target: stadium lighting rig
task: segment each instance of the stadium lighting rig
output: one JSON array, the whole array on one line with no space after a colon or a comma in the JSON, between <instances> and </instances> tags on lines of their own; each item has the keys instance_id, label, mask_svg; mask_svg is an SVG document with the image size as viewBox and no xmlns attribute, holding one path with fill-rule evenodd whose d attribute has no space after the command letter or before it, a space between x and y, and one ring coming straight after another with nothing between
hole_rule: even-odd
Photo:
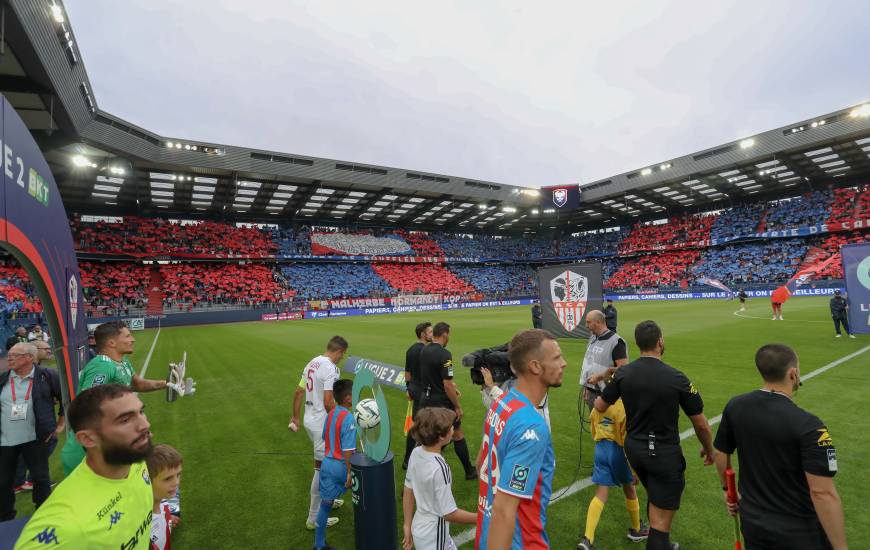
<instances>
[{"instance_id":1,"label":"stadium lighting rig","mask_svg":"<svg viewBox=\"0 0 870 550\"><path fill-rule=\"evenodd\" d=\"M849 118L866 118L870 117L870 103L865 103L851 110L849 114Z\"/></svg>"},{"instance_id":2,"label":"stadium lighting rig","mask_svg":"<svg viewBox=\"0 0 870 550\"><path fill-rule=\"evenodd\" d=\"M98 165L86 157L82 155L74 155L71 160L74 166L80 168L97 168Z\"/></svg>"},{"instance_id":3,"label":"stadium lighting rig","mask_svg":"<svg viewBox=\"0 0 870 550\"><path fill-rule=\"evenodd\" d=\"M755 145L755 140L752 138L748 138L746 139L742 140L738 143L741 149L746 149L750 148Z\"/></svg>"}]
</instances>

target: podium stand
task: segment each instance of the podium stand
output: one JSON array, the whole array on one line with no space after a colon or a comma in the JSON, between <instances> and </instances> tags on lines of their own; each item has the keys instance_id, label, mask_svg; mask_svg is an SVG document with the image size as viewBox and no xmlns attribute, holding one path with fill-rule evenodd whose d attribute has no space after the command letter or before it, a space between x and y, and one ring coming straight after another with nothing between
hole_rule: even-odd
<instances>
[{"instance_id":1,"label":"podium stand","mask_svg":"<svg viewBox=\"0 0 870 550\"><path fill-rule=\"evenodd\" d=\"M378 462L361 453L356 453L351 456L352 492L352 499L354 506L355 550L394 550L398 547L397 532L397 520L393 463L394 455L389 451L383 461Z\"/></svg>"}]
</instances>

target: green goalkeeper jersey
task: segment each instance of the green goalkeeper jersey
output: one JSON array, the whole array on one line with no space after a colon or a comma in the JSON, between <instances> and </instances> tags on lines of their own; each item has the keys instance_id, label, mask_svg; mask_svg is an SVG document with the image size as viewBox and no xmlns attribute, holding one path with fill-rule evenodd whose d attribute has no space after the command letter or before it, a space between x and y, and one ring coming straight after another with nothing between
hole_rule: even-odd
<instances>
[{"instance_id":1,"label":"green goalkeeper jersey","mask_svg":"<svg viewBox=\"0 0 870 550\"><path fill-rule=\"evenodd\" d=\"M79 374L78 393L95 386L112 383L117 383L130 387L135 371L126 356L121 362L117 362L105 355L97 355L87 363ZM61 456L65 475L69 475L72 471L82 460L86 454L83 447L75 440L74 435L70 432L62 449Z\"/></svg>"},{"instance_id":2,"label":"green goalkeeper jersey","mask_svg":"<svg viewBox=\"0 0 870 550\"><path fill-rule=\"evenodd\" d=\"M75 550L104 549L145 550L149 548L152 517L153 497L151 483L145 462L133 464L126 479L117 480L102 477L94 473L86 462L82 462L53 492L34 514L24 528L14 548L20 550L54 548Z\"/></svg>"}]
</instances>

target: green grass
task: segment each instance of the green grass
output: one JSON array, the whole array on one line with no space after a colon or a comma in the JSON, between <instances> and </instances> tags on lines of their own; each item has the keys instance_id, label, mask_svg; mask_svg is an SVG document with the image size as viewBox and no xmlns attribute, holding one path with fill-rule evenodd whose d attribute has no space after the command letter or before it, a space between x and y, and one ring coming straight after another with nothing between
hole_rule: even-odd
<instances>
[{"instance_id":1,"label":"green grass","mask_svg":"<svg viewBox=\"0 0 870 550\"><path fill-rule=\"evenodd\" d=\"M274 323L250 323L162 329L149 367L148 378L165 376L166 364L188 351L189 374L197 379L198 394L169 405L162 394L143 394L155 441L174 444L184 455L183 502L184 522L176 535L179 548L311 548L314 534L304 530L312 465L310 444L304 433L287 431L293 392L305 362L321 352L330 336L340 333L349 340L352 354L400 365L406 348L413 342L413 325L421 320L446 321L453 326L450 347L456 359L470 350L506 342L516 330L530 325L530 313L526 307ZM621 332L631 344L631 328L642 319L656 319L665 330L666 361L685 372L702 392L708 418L718 415L729 398L761 385L753 364L754 351L763 343L782 342L794 347L800 356L802 372L807 373L870 344L868 337L834 339L825 298L793 298L784 307L785 322L770 321L768 300L751 300L746 314L759 319L733 316L737 303L717 301L618 303ZM838 451L840 472L835 479L846 509L847 533L854 548L870 538L864 505L870 495L870 434L866 402L870 350L807 382L796 396L797 402L827 422ZM725 513L715 469L703 467L697 456L698 443L692 437L684 442L688 466L684 500L671 535L687 549L727 548L731 543L732 521ZM563 387L552 391L550 403L557 463L553 492L591 474L592 445L587 434L582 439L582 464L578 471L580 443L576 405L579 368L585 348L584 341L561 341L569 365ZM553 549L575 548L592 490L587 488L549 507L548 531ZM600 522L596 542L606 548L638 548L624 538L628 520L621 493L614 490ZM477 392L463 368L457 366L470 451L477 453L484 411ZM386 389L393 426L392 449L399 456L396 465L397 511L401 519L400 489L404 476L398 464L405 448L401 427L405 409L404 396ZM353 548L353 512L348 498L338 526L329 529L328 540L341 549ZM454 475L454 493L458 506L475 511L477 484ZM139 333L134 363L140 369L154 336L154 330ZM19 513L31 514L29 495L18 495ZM463 471L451 447L445 454L456 475ZM60 480L59 454L52 456L53 474ZM454 525L454 536L466 528ZM638 352L632 342L630 352L634 358ZM680 429L691 427L684 417Z\"/></svg>"}]
</instances>

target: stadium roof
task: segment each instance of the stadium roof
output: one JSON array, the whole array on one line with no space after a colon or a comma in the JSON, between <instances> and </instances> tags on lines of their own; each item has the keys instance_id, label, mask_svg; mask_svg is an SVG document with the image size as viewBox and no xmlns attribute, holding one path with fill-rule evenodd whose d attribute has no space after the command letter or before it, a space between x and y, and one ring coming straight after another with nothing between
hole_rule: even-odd
<instances>
[{"instance_id":1,"label":"stadium roof","mask_svg":"<svg viewBox=\"0 0 870 550\"><path fill-rule=\"evenodd\" d=\"M686 211L705 211L743 202L789 196L833 182L839 184L863 183L870 170L870 104L855 106L581 186L581 207L570 214L540 207L537 191L505 184L413 170L211 143L158 134L100 110L61 2L10 0L7 8L4 51L0 52L0 89L35 135L51 167L68 211L104 215L156 214L177 217L210 217L253 222L379 225L417 229L474 232L515 232L556 229L583 230L663 217Z\"/></svg>"}]
</instances>

